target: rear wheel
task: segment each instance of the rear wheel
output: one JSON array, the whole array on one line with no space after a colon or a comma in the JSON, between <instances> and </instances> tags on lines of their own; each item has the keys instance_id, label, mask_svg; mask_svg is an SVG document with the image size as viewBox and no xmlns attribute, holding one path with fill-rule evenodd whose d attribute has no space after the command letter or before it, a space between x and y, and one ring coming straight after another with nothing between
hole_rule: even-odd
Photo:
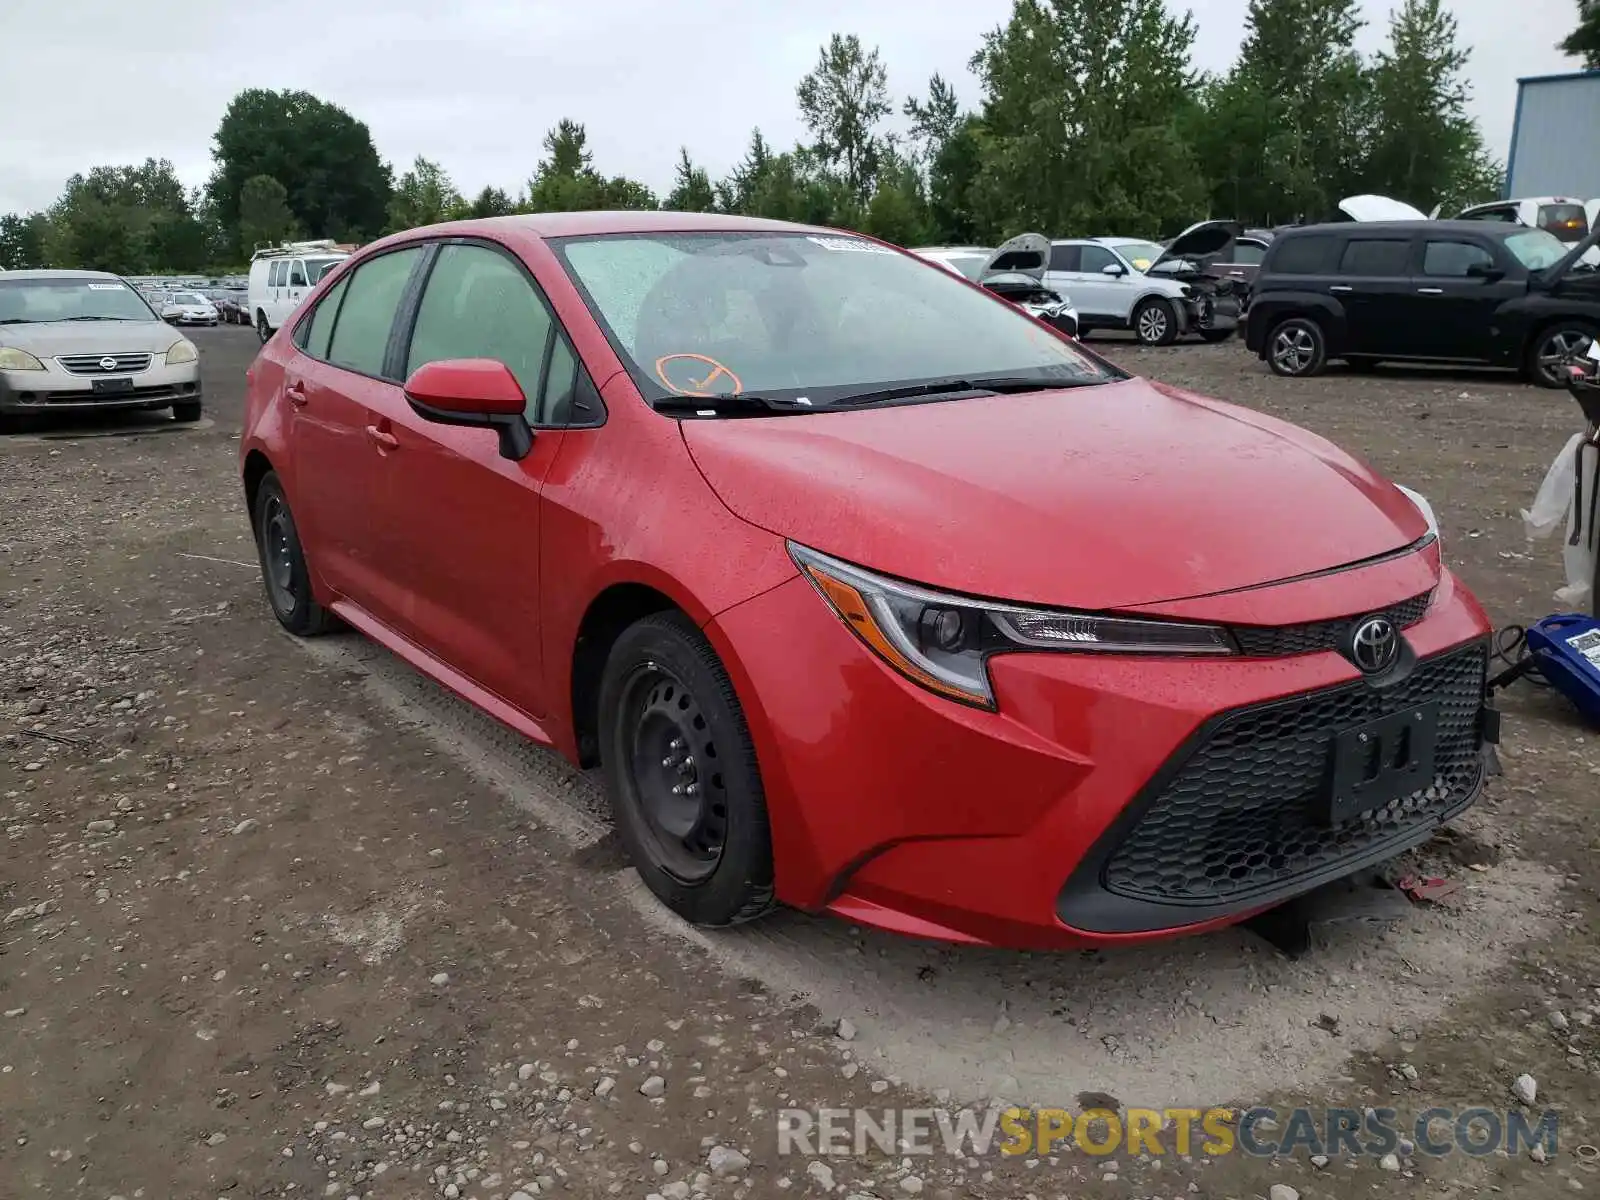
<instances>
[{"instance_id":1,"label":"rear wheel","mask_svg":"<svg viewBox=\"0 0 1600 1200\"><path fill-rule=\"evenodd\" d=\"M641 879L662 902L687 921L703 926L724 926L754 919L773 905L773 865L767 811L753 745L732 683L711 645L680 612L648 616L624 631L612 649L602 677L599 708L601 757L618 832Z\"/></svg>"},{"instance_id":2,"label":"rear wheel","mask_svg":"<svg viewBox=\"0 0 1600 1200\"><path fill-rule=\"evenodd\" d=\"M1274 373L1290 377L1305 377L1317 374L1324 368L1326 361L1326 340L1320 325L1309 318L1295 317L1280 322L1269 335L1267 361Z\"/></svg>"},{"instance_id":3,"label":"rear wheel","mask_svg":"<svg viewBox=\"0 0 1600 1200\"><path fill-rule=\"evenodd\" d=\"M1536 334L1529 347L1525 368L1528 378L1537 385L1548 388L1560 388L1566 385L1564 367L1576 358L1596 335L1596 328L1587 322L1567 320L1555 323Z\"/></svg>"},{"instance_id":4,"label":"rear wheel","mask_svg":"<svg viewBox=\"0 0 1600 1200\"><path fill-rule=\"evenodd\" d=\"M268 472L258 486L253 514L258 552L268 599L275 615L286 630L301 636L313 636L327 631L334 623L334 617L313 598L307 564L296 526L280 481L274 472Z\"/></svg>"},{"instance_id":5,"label":"rear wheel","mask_svg":"<svg viewBox=\"0 0 1600 1200\"><path fill-rule=\"evenodd\" d=\"M1165 346L1172 344L1178 336L1177 317L1170 303L1162 298L1150 298L1141 303L1135 311L1133 319L1133 328L1141 344Z\"/></svg>"},{"instance_id":6,"label":"rear wheel","mask_svg":"<svg viewBox=\"0 0 1600 1200\"><path fill-rule=\"evenodd\" d=\"M258 310L256 316L256 327L259 338L263 344L269 340L272 334L272 330L268 322L265 314L263 310Z\"/></svg>"}]
</instances>

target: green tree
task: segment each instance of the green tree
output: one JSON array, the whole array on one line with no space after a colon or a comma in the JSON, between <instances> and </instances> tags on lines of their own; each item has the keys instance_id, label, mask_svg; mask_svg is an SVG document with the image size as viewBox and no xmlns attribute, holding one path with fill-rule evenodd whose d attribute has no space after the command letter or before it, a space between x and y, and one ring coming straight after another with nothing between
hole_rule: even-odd
<instances>
[{"instance_id":1,"label":"green tree","mask_svg":"<svg viewBox=\"0 0 1600 1200\"><path fill-rule=\"evenodd\" d=\"M922 178L913 164L905 159L891 143L886 146L881 159L874 192L863 213L859 227L862 231L899 246L925 245L933 235Z\"/></svg>"},{"instance_id":2,"label":"green tree","mask_svg":"<svg viewBox=\"0 0 1600 1200\"><path fill-rule=\"evenodd\" d=\"M1189 58L1195 30L1192 19L1171 17L1160 0L1016 0L1010 22L988 34L972 62L984 89L981 173L972 191L980 229L994 239L1033 229L1052 236L1117 232L1145 236L1190 222L1205 203L1206 182L1181 131L1194 100Z\"/></svg>"},{"instance_id":3,"label":"green tree","mask_svg":"<svg viewBox=\"0 0 1600 1200\"><path fill-rule=\"evenodd\" d=\"M685 212L711 212L716 208L716 194L706 171L694 164L686 147L680 149L680 159L677 167L675 185L661 205L666 209Z\"/></svg>"},{"instance_id":4,"label":"green tree","mask_svg":"<svg viewBox=\"0 0 1600 1200\"><path fill-rule=\"evenodd\" d=\"M1586 69L1600 69L1600 0L1578 0L1579 24L1558 46L1564 53L1581 58Z\"/></svg>"},{"instance_id":5,"label":"green tree","mask_svg":"<svg viewBox=\"0 0 1600 1200\"><path fill-rule=\"evenodd\" d=\"M53 265L136 273L159 268L180 269L197 267L204 256L204 235L170 161L149 159L139 166L102 166L70 178L62 195L50 212L45 253Z\"/></svg>"},{"instance_id":6,"label":"green tree","mask_svg":"<svg viewBox=\"0 0 1600 1200\"><path fill-rule=\"evenodd\" d=\"M459 218L467 212L467 206L448 174L441 166L419 155L412 166L398 181L389 201L388 232L395 232Z\"/></svg>"},{"instance_id":7,"label":"green tree","mask_svg":"<svg viewBox=\"0 0 1600 1200\"><path fill-rule=\"evenodd\" d=\"M892 110L888 97L886 69L876 48L865 52L857 35L833 35L820 51L817 65L796 87L800 113L814 140L810 150L821 165L840 172L856 198L865 198L873 180L882 143L876 131L879 124Z\"/></svg>"},{"instance_id":8,"label":"green tree","mask_svg":"<svg viewBox=\"0 0 1600 1200\"><path fill-rule=\"evenodd\" d=\"M1436 201L1452 212L1487 197L1469 190L1483 185L1482 170L1488 159L1479 128L1467 112L1469 90L1463 76L1470 55L1458 42L1457 19L1437 0L1406 0L1390 18L1390 45L1378 53L1369 75L1372 124L1361 172L1366 190L1402 198L1427 211Z\"/></svg>"},{"instance_id":9,"label":"green tree","mask_svg":"<svg viewBox=\"0 0 1600 1200\"><path fill-rule=\"evenodd\" d=\"M289 210L308 236L360 241L385 228L392 182L391 170L378 156L368 127L343 109L303 91L248 89L233 97L214 136L213 155L216 166L207 191L225 227L238 231L241 194L246 181L262 174L277 179L285 189Z\"/></svg>"},{"instance_id":10,"label":"green tree","mask_svg":"<svg viewBox=\"0 0 1600 1200\"><path fill-rule=\"evenodd\" d=\"M0 267L10 270L35 269L47 266L46 249L48 234L48 217L42 213L33 213L26 216L15 214L0 216Z\"/></svg>"},{"instance_id":11,"label":"green tree","mask_svg":"<svg viewBox=\"0 0 1600 1200\"><path fill-rule=\"evenodd\" d=\"M278 180L266 175L259 175L246 180L240 192L237 240L243 257L248 258L255 248L280 244L293 236L296 231L295 218L289 207L286 189Z\"/></svg>"},{"instance_id":12,"label":"green tree","mask_svg":"<svg viewBox=\"0 0 1600 1200\"><path fill-rule=\"evenodd\" d=\"M581 211L599 209L653 209L658 206L654 193L642 183L620 176L607 179L594 170L584 125L569 119L563 119L544 137L545 154L529 184L525 210L531 212Z\"/></svg>"},{"instance_id":13,"label":"green tree","mask_svg":"<svg viewBox=\"0 0 1600 1200\"><path fill-rule=\"evenodd\" d=\"M493 186L486 186L470 204L468 215L475 218L487 218L508 215L516 211L516 204L506 192Z\"/></svg>"},{"instance_id":14,"label":"green tree","mask_svg":"<svg viewBox=\"0 0 1600 1200\"><path fill-rule=\"evenodd\" d=\"M907 98L904 111L911 123L911 138L926 169L928 215L932 238L942 242L971 242L977 237L977 218L974 209L974 188L982 164L981 121L973 114L963 114L953 89L938 73L930 77L928 99Z\"/></svg>"},{"instance_id":15,"label":"green tree","mask_svg":"<svg viewBox=\"0 0 1600 1200\"><path fill-rule=\"evenodd\" d=\"M716 184L717 204L721 211L738 214L754 213L754 197L769 177L776 157L759 128L754 128L744 158L733 169L729 176Z\"/></svg>"},{"instance_id":16,"label":"green tree","mask_svg":"<svg viewBox=\"0 0 1600 1200\"><path fill-rule=\"evenodd\" d=\"M956 134L962 122L960 105L953 88L936 72L930 79L928 99L924 101L911 97L906 100L903 111L911 124L911 137L926 159L931 159Z\"/></svg>"}]
</instances>

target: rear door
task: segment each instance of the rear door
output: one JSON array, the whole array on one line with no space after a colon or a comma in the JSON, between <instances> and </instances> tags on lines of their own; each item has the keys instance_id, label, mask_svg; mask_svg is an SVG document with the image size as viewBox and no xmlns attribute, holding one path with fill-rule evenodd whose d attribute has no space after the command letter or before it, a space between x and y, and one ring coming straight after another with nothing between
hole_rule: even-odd
<instances>
[{"instance_id":1,"label":"rear door","mask_svg":"<svg viewBox=\"0 0 1600 1200\"><path fill-rule=\"evenodd\" d=\"M1483 362L1497 357L1496 313L1505 301L1526 292L1527 286L1520 268L1501 260L1496 241L1465 235L1425 235L1418 246L1414 284L1419 302L1416 319L1410 323L1407 340L1415 345L1414 353L1431 357ZM1496 271L1504 273L1497 280L1490 275Z\"/></svg>"},{"instance_id":2,"label":"rear door","mask_svg":"<svg viewBox=\"0 0 1600 1200\"><path fill-rule=\"evenodd\" d=\"M1346 314L1346 334L1342 352L1355 355L1404 355L1413 335L1407 324L1423 315L1411 280L1411 235L1394 233L1368 234L1356 231L1347 238L1336 267L1336 277L1329 290L1341 304Z\"/></svg>"}]
</instances>

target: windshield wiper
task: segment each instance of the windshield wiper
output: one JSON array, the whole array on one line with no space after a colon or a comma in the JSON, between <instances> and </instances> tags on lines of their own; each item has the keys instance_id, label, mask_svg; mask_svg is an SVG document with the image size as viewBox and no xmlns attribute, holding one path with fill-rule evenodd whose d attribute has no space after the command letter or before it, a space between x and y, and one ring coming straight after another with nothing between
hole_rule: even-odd
<instances>
[{"instance_id":1,"label":"windshield wiper","mask_svg":"<svg viewBox=\"0 0 1600 1200\"><path fill-rule=\"evenodd\" d=\"M30 319L24 318L5 318L0 320L0 325L28 324L33 323L37 323Z\"/></svg>"},{"instance_id":2,"label":"windshield wiper","mask_svg":"<svg viewBox=\"0 0 1600 1200\"><path fill-rule=\"evenodd\" d=\"M56 321L63 322L94 321L123 321L138 320L135 318L112 316L84 315L59 318Z\"/></svg>"},{"instance_id":3,"label":"windshield wiper","mask_svg":"<svg viewBox=\"0 0 1600 1200\"><path fill-rule=\"evenodd\" d=\"M975 376L971 378L954 378L863 392L834 399L829 404L836 406L868 405L895 400L962 392L983 392L1007 394L1085 386L1108 381L1095 379L1044 379L1021 376Z\"/></svg>"},{"instance_id":4,"label":"windshield wiper","mask_svg":"<svg viewBox=\"0 0 1600 1200\"><path fill-rule=\"evenodd\" d=\"M711 396L669 396L655 401L652 405L655 411L671 414L686 414L709 413L726 416L739 415L745 416L775 413L803 413L817 411L808 401L783 399L752 393L728 393Z\"/></svg>"}]
</instances>

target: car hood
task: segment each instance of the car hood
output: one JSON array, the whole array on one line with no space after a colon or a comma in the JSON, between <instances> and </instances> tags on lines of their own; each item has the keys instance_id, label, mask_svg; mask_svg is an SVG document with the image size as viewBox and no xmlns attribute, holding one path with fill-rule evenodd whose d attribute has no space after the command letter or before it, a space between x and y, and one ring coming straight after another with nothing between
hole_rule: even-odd
<instances>
[{"instance_id":1,"label":"car hood","mask_svg":"<svg viewBox=\"0 0 1600 1200\"><path fill-rule=\"evenodd\" d=\"M73 353L165 352L179 337L171 328L158 319L140 322L110 321L50 322L0 326L0 346L20 348L37 357L50 357Z\"/></svg>"},{"instance_id":2,"label":"car hood","mask_svg":"<svg viewBox=\"0 0 1600 1200\"><path fill-rule=\"evenodd\" d=\"M1384 196L1364 194L1345 198L1337 205L1344 214L1357 222L1415 220L1428 220L1429 216L1410 204Z\"/></svg>"},{"instance_id":3,"label":"car hood","mask_svg":"<svg viewBox=\"0 0 1600 1200\"><path fill-rule=\"evenodd\" d=\"M1425 535L1428 523L1399 491L1364 465L1320 438L1276 419L1134 378L1101 386L804 416L682 422L688 450L711 487L734 513L757 526L843 559L904 579L982 597L1099 610L1154 604L1245 588L1332 569L1401 549Z\"/></svg>"},{"instance_id":4,"label":"car hood","mask_svg":"<svg viewBox=\"0 0 1600 1200\"><path fill-rule=\"evenodd\" d=\"M1024 233L1007 240L994 250L977 277L981 282L992 274L999 273L1026 275L1036 280L1042 280L1047 269L1051 250L1050 240L1039 233ZM997 263L1002 265L997 272Z\"/></svg>"},{"instance_id":5,"label":"car hood","mask_svg":"<svg viewBox=\"0 0 1600 1200\"><path fill-rule=\"evenodd\" d=\"M1218 254L1242 234L1242 227L1238 222L1222 220L1212 220L1198 223L1187 228L1170 242L1163 253L1150 267L1151 271L1162 264L1171 261L1206 257Z\"/></svg>"}]
</instances>

